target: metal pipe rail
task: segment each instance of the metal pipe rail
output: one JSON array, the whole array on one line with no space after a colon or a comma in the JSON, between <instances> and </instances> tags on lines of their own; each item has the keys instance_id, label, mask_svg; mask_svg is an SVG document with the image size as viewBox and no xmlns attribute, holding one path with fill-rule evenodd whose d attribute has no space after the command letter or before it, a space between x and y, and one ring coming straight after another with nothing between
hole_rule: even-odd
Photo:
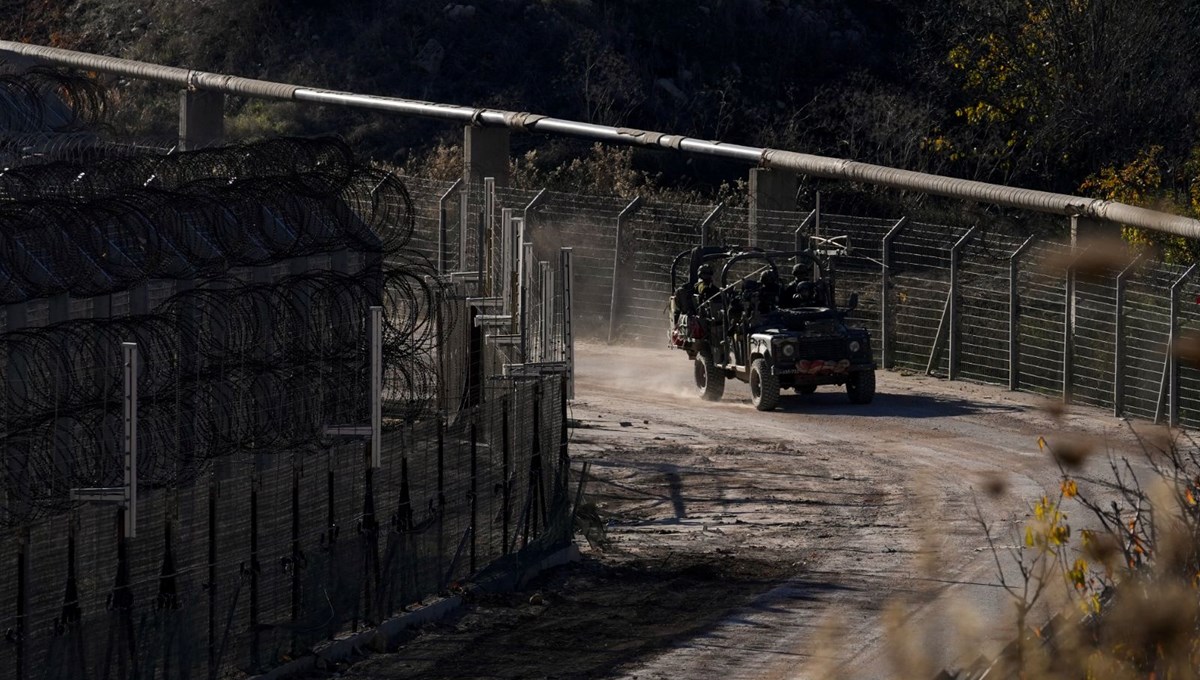
<instances>
[{"instance_id":1,"label":"metal pipe rail","mask_svg":"<svg viewBox=\"0 0 1200 680\"><path fill-rule=\"evenodd\" d=\"M233 76L10 41L0 40L0 50L55 65L72 67L189 88L251 97L371 109L411 116L447 120L474 126L508 128L513 130L579 137L603 142L682 151L818 177L843 180L1046 213L1080 217L1133 226L1191 238L1200 238L1200 221L1112 201L993 184L798 152L725 143L657 132L560 119L532 113L443 104L408 99L328 90Z\"/></svg>"}]
</instances>

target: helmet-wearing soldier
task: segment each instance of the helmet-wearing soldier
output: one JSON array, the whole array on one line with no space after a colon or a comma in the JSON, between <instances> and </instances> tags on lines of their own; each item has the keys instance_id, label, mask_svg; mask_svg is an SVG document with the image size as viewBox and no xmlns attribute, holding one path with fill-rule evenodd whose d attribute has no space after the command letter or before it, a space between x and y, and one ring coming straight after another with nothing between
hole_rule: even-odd
<instances>
[{"instance_id":1,"label":"helmet-wearing soldier","mask_svg":"<svg viewBox=\"0 0 1200 680\"><path fill-rule=\"evenodd\" d=\"M716 291L716 287L712 281L713 273L713 267L709 264L702 264L697 270L697 278L696 291L702 301L714 295Z\"/></svg>"},{"instance_id":2,"label":"helmet-wearing soldier","mask_svg":"<svg viewBox=\"0 0 1200 680\"><path fill-rule=\"evenodd\" d=\"M782 291L779 282L779 277L775 270L768 268L760 274L758 282L760 291L759 294L759 306L760 312L766 313L775 309L779 304Z\"/></svg>"},{"instance_id":3,"label":"helmet-wearing soldier","mask_svg":"<svg viewBox=\"0 0 1200 680\"><path fill-rule=\"evenodd\" d=\"M811 265L798 263L792 269L792 279L784 288L782 304L789 307L811 306L811 284L808 279L811 271Z\"/></svg>"}]
</instances>

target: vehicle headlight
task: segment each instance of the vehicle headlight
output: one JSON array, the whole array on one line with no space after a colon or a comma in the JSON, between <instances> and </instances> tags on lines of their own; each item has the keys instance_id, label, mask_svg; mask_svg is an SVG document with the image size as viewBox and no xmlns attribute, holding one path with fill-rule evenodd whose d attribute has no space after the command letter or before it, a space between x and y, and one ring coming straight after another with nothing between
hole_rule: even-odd
<instances>
[{"instance_id":1,"label":"vehicle headlight","mask_svg":"<svg viewBox=\"0 0 1200 680\"><path fill-rule=\"evenodd\" d=\"M849 348L852 353L857 353L861 349L861 345L857 340L849 342Z\"/></svg>"},{"instance_id":2,"label":"vehicle headlight","mask_svg":"<svg viewBox=\"0 0 1200 680\"><path fill-rule=\"evenodd\" d=\"M796 345L789 343L782 346L782 353L784 357L790 358L796 355Z\"/></svg>"}]
</instances>

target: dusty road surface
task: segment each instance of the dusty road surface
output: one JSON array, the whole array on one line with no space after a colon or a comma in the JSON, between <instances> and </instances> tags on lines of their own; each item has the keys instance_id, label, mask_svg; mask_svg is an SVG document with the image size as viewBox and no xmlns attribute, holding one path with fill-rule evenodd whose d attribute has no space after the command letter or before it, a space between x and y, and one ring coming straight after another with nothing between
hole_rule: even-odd
<instances>
[{"instance_id":1,"label":"dusty road surface","mask_svg":"<svg viewBox=\"0 0 1200 680\"><path fill-rule=\"evenodd\" d=\"M577 348L577 383L571 451L576 464L591 462L589 497L599 518L583 563L549 573L532 591L478 602L457 620L428 628L394 654L379 655L349 668L348 677L722 678L751 679L830 677L865 678L924 677L994 655L1012 635L1013 607L999 586L996 563L975 517L981 512L1000 535L1002 546L1016 539L1029 505L1044 494L1058 494L1059 468L1037 447L1038 436L1072 431L1102 437L1110 452L1135 454L1137 444L1126 423L1096 409L1074 408L1060 418L1046 412L1044 398L990 387L880 371L877 399L868 406L851 406L841 388L822 388L812 396L786 396L777 412L756 412L744 384L730 381L722 403L705 403L692 393L691 368L683 353L585 344ZM1083 487L1106 477L1107 460L1095 455L1078 476ZM897 665L889 647L898 642L927 667ZM983 491L1000 477L1007 488L998 498ZM904 633L885 635L889 620Z\"/></svg>"}]
</instances>

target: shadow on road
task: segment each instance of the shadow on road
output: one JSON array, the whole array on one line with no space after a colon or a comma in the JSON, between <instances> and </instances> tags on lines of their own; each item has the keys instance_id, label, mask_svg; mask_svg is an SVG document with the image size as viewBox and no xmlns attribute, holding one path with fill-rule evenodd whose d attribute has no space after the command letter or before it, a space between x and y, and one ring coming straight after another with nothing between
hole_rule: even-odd
<instances>
[{"instance_id":1,"label":"shadow on road","mask_svg":"<svg viewBox=\"0 0 1200 680\"><path fill-rule=\"evenodd\" d=\"M877 393L871 404L857 405L849 403L844 388L835 386L821 387L812 395L797 395L785 393L777 410L790 413L814 413L864 417L939 418L964 416L985 413L1019 412L1025 410L1022 406L1006 405L961 399L949 399L920 394L904 393L899 394Z\"/></svg>"},{"instance_id":2,"label":"shadow on road","mask_svg":"<svg viewBox=\"0 0 1200 680\"><path fill-rule=\"evenodd\" d=\"M380 680L399 678L607 678L668 648L721 646L724 635L716 624L722 621L753 625L749 618L737 615L780 606L789 601L813 601L847 588L819 580L785 579L777 565L753 560L715 559L710 555L698 561L673 560L651 564L643 561L614 567L590 559L546 573L525 592L487 596L475 602L455 618L427 628L392 653L373 656L343 671L341 677Z\"/></svg>"}]
</instances>

